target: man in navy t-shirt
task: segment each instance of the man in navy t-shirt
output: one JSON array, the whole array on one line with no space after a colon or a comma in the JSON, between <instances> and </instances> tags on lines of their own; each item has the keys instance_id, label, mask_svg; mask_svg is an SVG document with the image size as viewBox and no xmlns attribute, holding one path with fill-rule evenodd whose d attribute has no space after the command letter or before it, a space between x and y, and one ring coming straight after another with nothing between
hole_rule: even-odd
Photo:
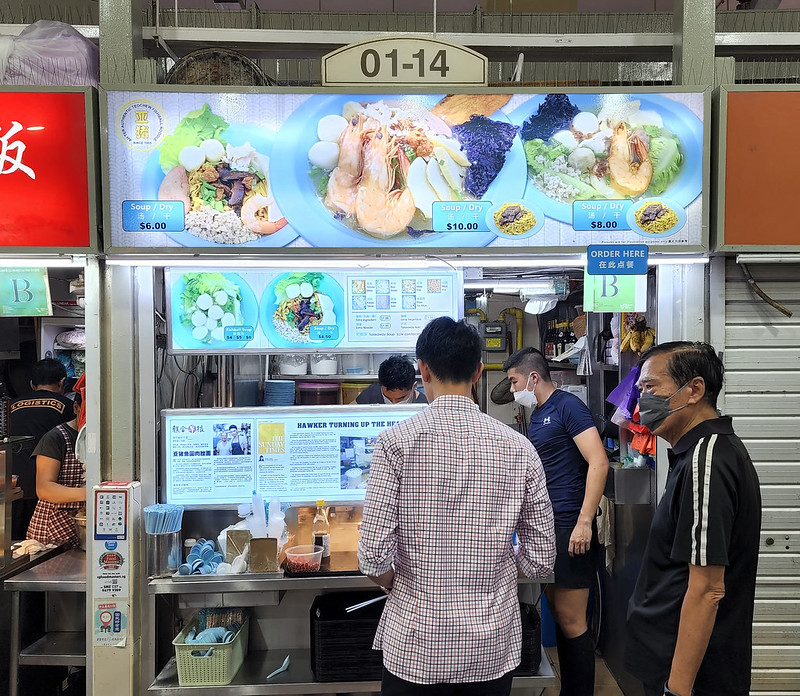
<instances>
[{"instance_id":1,"label":"man in navy t-shirt","mask_svg":"<svg viewBox=\"0 0 800 696\"><path fill-rule=\"evenodd\" d=\"M589 589L594 583L599 561L599 553L595 517L604 488L609 465L606 454L589 409L577 396L557 389L552 382L547 362L541 352L533 348L521 348L504 363L516 402L524 407L533 409L528 434L543 463L548 491L554 511L557 555L554 572L555 581L544 590L555 621L561 680L561 696L591 696L594 692L594 646L586 622Z\"/></svg>"}]
</instances>

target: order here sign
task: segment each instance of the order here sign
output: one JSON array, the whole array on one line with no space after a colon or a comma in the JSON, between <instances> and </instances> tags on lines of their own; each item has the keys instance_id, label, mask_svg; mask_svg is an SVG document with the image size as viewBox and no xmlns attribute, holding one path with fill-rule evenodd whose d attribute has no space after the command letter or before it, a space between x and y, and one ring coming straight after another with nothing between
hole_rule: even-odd
<instances>
[{"instance_id":1,"label":"order here sign","mask_svg":"<svg viewBox=\"0 0 800 696\"><path fill-rule=\"evenodd\" d=\"M77 248L90 246L92 240L89 183L89 159L87 131L87 90L59 91L30 91L20 90L0 92L0 248L18 247Z\"/></svg>"},{"instance_id":2,"label":"order here sign","mask_svg":"<svg viewBox=\"0 0 800 696\"><path fill-rule=\"evenodd\" d=\"M613 245L588 245L587 250L587 274L592 275L646 275L648 268L648 245L615 244Z\"/></svg>"}]
</instances>

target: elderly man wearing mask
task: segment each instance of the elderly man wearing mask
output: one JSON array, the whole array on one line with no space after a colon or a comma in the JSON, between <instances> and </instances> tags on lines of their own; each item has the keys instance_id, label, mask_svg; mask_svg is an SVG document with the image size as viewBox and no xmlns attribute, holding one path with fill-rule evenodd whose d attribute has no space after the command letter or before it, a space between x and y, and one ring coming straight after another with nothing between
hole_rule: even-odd
<instances>
[{"instance_id":1,"label":"elderly man wearing mask","mask_svg":"<svg viewBox=\"0 0 800 696\"><path fill-rule=\"evenodd\" d=\"M647 696L748 696L751 682L752 626L761 519L761 500L757 473L741 440L734 433L731 417L720 416L715 407L723 382L724 366L712 346L705 343L673 342L653 347L640 358L639 409L641 423L670 444L670 467L665 490L654 516L638 580L628 610L628 640L626 660L628 670L643 682Z\"/></svg>"}]
</instances>

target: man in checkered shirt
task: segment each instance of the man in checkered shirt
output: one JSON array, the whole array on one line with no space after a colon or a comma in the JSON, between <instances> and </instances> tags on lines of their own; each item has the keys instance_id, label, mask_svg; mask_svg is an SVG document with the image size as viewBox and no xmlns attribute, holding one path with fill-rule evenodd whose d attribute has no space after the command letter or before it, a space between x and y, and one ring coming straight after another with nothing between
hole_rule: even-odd
<instances>
[{"instance_id":1,"label":"man in checkered shirt","mask_svg":"<svg viewBox=\"0 0 800 696\"><path fill-rule=\"evenodd\" d=\"M520 662L521 626L517 592L518 569L528 577L546 577L552 572L555 556L553 517L541 462L534 448L525 437L481 412L470 396L482 373L480 337L473 326L444 317L431 321L417 340L416 355L430 408L381 433L376 444L366 496L359 548L360 570L390 593L372 647L383 650L382 696L413 694L502 696L510 693L513 671ZM515 530L521 546L516 558L510 541Z\"/></svg>"}]
</instances>

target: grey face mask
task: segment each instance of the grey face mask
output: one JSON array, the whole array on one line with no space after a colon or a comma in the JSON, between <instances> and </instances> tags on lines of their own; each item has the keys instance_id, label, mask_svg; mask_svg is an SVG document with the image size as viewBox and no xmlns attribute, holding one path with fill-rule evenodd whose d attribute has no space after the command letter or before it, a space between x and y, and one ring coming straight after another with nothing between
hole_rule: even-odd
<instances>
[{"instance_id":1,"label":"grey face mask","mask_svg":"<svg viewBox=\"0 0 800 696\"><path fill-rule=\"evenodd\" d=\"M641 394L638 400L640 423L652 432L661 426L666 419L673 413L686 407L688 403L674 409L670 408L670 400L692 381L689 380L669 397L664 397L646 393Z\"/></svg>"}]
</instances>

